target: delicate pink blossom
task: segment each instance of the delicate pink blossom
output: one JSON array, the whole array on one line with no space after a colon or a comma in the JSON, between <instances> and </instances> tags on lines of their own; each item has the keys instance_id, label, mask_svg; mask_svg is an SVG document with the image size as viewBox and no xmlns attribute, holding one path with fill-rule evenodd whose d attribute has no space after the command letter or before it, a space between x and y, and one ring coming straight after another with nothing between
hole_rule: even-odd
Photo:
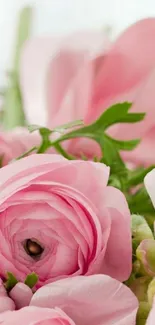
<instances>
[{"instance_id":1,"label":"delicate pink blossom","mask_svg":"<svg viewBox=\"0 0 155 325\"><path fill-rule=\"evenodd\" d=\"M69 161L58 155L33 155L14 162L0 169L0 274L5 277L7 271L12 272L20 281L24 281L26 276L33 271L39 275L39 286L60 278L86 274L105 273L121 281L126 280L130 275L132 263L131 235L130 224L130 215L125 196L117 189L107 185L109 174L109 168L103 164L86 161Z\"/></svg>"},{"instance_id":2,"label":"delicate pink blossom","mask_svg":"<svg viewBox=\"0 0 155 325\"><path fill-rule=\"evenodd\" d=\"M23 53L21 64L21 82L24 105L29 119L36 123L37 118L39 125L43 121L51 127L78 119L83 119L89 123L95 120L106 108L112 104L125 101L129 101L133 102L132 112L147 112L145 120L135 125L131 124L117 125L113 126L109 131L113 136L120 139L141 138L142 142L134 151L122 153L125 160L134 164L142 164L147 165L155 162L153 146L155 141L155 112L154 108L155 96L154 86L155 82L155 18L148 18L140 21L125 30L115 42L109 47L105 33L95 32L79 33L65 39L43 38L32 40L28 42ZM77 139L69 143L69 151L77 155L85 154L90 157L100 154L98 146L85 139ZM47 119L43 118L45 113L47 113Z\"/></svg>"}]
</instances>

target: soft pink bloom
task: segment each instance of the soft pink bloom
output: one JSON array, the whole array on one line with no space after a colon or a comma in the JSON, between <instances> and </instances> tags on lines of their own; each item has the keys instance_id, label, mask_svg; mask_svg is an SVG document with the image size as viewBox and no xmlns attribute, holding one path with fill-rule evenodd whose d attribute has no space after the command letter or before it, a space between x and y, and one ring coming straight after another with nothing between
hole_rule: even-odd
<instances>
[{"instance_id":1,"label":"soft pink bloom","mask_svg":"<svg viewBox=\"0 0 155 325\"><path fill-rule=\"evenodd\" d=\"M113 324L118 325L135 325L136 316L138 305L137 299L128 287L127 287L118 281L105 275L93 275L95 276L83 277L77 277L68 279L64 279L45 286L40 289L34 294L29 307L21 309L17 311L0 314L0 324L5 325L63 325L109 325Z\"/></svg>"},{"instance_id":2,"label":"soft pink bloom","mask_svg":"<svg viewBox=\"0 0 155 325\"><path fill-rule=\"evenodd\" d=\"M155 139L155 112L154 108L155 96L154 86L155 82L155 18L150 18L139 21L130 27L109 47L105 33L80 33L63 40L57 40L53 38L30 40L25 48L21 62L21 84L25 108L29 119L32 119L34 123L37 118L40 123L47 122L50 127L56 126L77 119L83 119L87 122L92 122L109 106L114 103L126 101L132 101L133 105L132 112L147 112L147 118L138 124L126 125L117 125L111 128L110 132L114 137L125 140L126 139L141 137L143 142L132 152L125 152L123 155L127 161L136 164L143 164L147 165L155 162L153 146ZM78 140L70 142L69 151L73 152L78 156L82 153L90 156L99 154L98 146L94 145L90 145L89 141ZM44 112L47 112L47 119L44 118Z\"/></svg>"},{"instance_id":3,"label":"soft pink bloom","mask_svg":"<svg viewBox=\"0 0 155 325\"><path fill-rule=\"evenodd\" d=\"M86 274L105 273L121 281L126 280L131 273L131 242L130 215L125 196L117 189L107 185L109 174L109 168L103 164L86 161L69 161L58 155L33 155L14 162L0 169L0 267L1 275L5 276L7 271L14 273L19 280L23 281L26 275L34 271L39 275L39 285L53 281L58 278ZM34 256L29 247L38 251Z\"/></svg>"},{"instance_id":4,"label":"soft pink bloom","mask_svg":"<svg viewBox=\"0 0 155 325\"><path fill-rule=\"evenodd\" d=\"M31 133L25 128L18 128L11 131L0 131L0 157L3 166L7 164L12 160L20 156L24 153L32 148L32 147L37 146L41 143L41 138L37 132Z\"/></svg>"},{"instance_id":5,"label":"soft pink bloom","mask_svg":"<svg viewBox=\"0 0 155 325\"><path fill-rule=\"evenodd\" d=\"M46 307L50 308L59 307L68 315L72 318L76 325L109 325L113 324L120 325L134 325L138 304L137 299L128 287L116 280L104 275L93 275L95 276L83 277L78 277L61 280L45 286L38 290L34 295L31 301L31 305L41 307Z\"/></svg>"},{"instance_id":6,"label":"soft pink bloom","mask_svg":"<svg viewBox=\"0 0 155 325\"><path fill-rule=\"evenodd\" d=\"M56 308L56 309L41 308L33 307L26 307L17 311L0 314L0 324L3 325L55 325L75 325L75 323L61 310Z\"/></svg>"}]
</instances>

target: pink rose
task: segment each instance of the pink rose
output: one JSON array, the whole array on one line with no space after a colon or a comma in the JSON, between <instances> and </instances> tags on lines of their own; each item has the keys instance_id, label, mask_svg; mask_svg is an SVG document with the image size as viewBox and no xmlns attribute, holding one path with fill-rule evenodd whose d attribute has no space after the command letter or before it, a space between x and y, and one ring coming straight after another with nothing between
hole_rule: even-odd
<instances>
[{"instance_id":1,"label":"pink rose","mask_svg":"<svg viewBox=\"0 0 155 325\"><path fill-rule=\"evenodd\" d=\"M115 137L123 140L133 138L142 138L142 142L134 151L123 153L124 158L129 162L136 164L142 164L146 165L155 163L155 158L153 148L155 140L155 112L154 108L155 96L154 86L155 82L155 18L148 18L140 21L128 28L109 48L105 33L91 33L77 34L66 39L62 40L53 40L52 38L32 40L28 42L23 53L21 64L21 83L24 102L28 117L34 122L38 116L51 127L78 119L83 119L87 122L92 122L109 106L114 103L126 101L132 101L133 105L132 112L147 112L146 119L138 124L132 125L132 135L131 132L131 124L117 125L111 128L110 133ZM83 153L91 157L99 153L99 149L97 145L90 145L89 140L78 140L70 142L69 151L78 156ZM42 107L45 107L47 112L46 120ZM32 108L36 107L36 113L33 109L34 116L32 116Z\"/></svg>"},{"instance_id":2,"label":"pink rose","mask_svg":"<svg viewBox=\"0 0 155 325\"><path fill-rule=\"evenodd\" d=\"M79 325L109 325L113 324L120 325L135 325L138 303L137 299L128 287L127 287L118 281L105 275L93 275L95 276L83 277L79 277L64 279L45 286L40 289L34 294L29 307L21 309L17 311L0 314L0 324L5 325L45 325L49 324L53 325L57 325L61 324L66 325L72 325L74 324Z\"/></svg>"},{"instance_id":3,"label":"pink rose","mask_svg":"<svg viewBox=\"0 0 155 325\"><path fill-rule=\"evenodd\" d=\"M11 131L0 131L0 158L2 161L2 166L6 165L12 160L18 157L35 146L38 146L41 142L41 138L38 133L31 133L25 128L18 128Z\"/></svg>"},{"instance_id":4,"label":"pink rose","mask_svg":"<svg viewBox=\"0 0 155 325\"><path fill-rule=\"evenodd\" d=\"M105 273L121 281L127 280L131 271L131 245L130 214L125 197L120 191L107 185L109 174L109 168L103 164L84 161L69 161L58 155L33 155L17 161L0 169L0 275L5 276L7 271L14 273L20 281L24 280L26 275L34 271L39 275L39 286L59 278L86 274Z\"/></svg>"}]
</instances>

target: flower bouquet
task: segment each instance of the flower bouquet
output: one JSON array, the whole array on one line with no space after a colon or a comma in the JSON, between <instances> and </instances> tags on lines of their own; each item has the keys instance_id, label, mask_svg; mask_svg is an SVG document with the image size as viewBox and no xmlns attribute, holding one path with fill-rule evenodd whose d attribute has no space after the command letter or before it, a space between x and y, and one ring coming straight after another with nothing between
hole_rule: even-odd
<instances>
[{"instance_id":1,"label":"flower bouquet","mask_svg":"<svg viewBox=\"0 0 155 325\"><path fill-rule=\"evenodd\" d=\"M3 92L3 102L1 118L0 145L1 166L0 171L0 325L150 325L155 323L155 233L154 229L155 215L155 78L155 18L143 19L130 27L111 45L106 32L83 31L64 38L55 39L54 37L33 39L29 38L32 13L31 8L26 8L21 12L13 70L8 76L9 85Z\"/></svg>"}]
</instances>

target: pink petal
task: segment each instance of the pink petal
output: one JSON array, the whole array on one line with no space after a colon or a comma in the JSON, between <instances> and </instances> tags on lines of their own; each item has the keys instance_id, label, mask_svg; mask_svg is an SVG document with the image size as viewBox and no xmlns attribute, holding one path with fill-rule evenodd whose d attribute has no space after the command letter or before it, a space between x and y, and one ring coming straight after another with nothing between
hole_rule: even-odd
<instances>
[{"instance_id":1,"label":"pink petal","mask_svg":"<svg viewBox=\"0 0 155 325\"><path fill-rule=\"evenodd\" d=\"M132 253L131 237L130 224L130 214L126 200L123 194L117 189L112 187L108 187L105 193L104 204L108 209L109 212L112 219L110 237L109 237L106 251L104 259L103 272L104 273L116 278L121 281L127 280L131 272L132 266L132 257L131 259Z\"/></svg>"},{"instance_id":2,"label":"pink petal","mask_svg":"<svg viewBox=\"0 0 155 325\"><path fill-rule=\"evenodd\" d=\"M146 166L153 165L155 161L154 147L155 141L155 127L153 127L144 135L142 140L138 146L132 151L128 152L129 151L123 152L122 151L122 156L125 161L132 163L135 165L141 165Z\"/></svg>"},{"instance_id":3,"label":"pink petal","mask_svg":"<svg viewBox=\"0 0 155 325\"><path fill-rule=\"evenodd\" d=\"M128 28L118 39L113 45L104 59L102 63L93 86L94 92L91 108L89 110L86 120L90 122L100 115L104 109L113 103L125 101L126 100L133 101L133 111L142 112L147 112L147 116L145 121L135 125L132 125L132 136L131 133L131 126L126 124L123 128L118 126L117 133L118 138L126 138L140 136L146 132L154 123L154 110L155 94L154 90L155 74L154 70L155 66L155 46L153 41L155 37L155 18L149 18L140 21Z\"/></svg>"},{"instance_id":4,"label":"pink petal","mask_svg":"<svg viewBox=\"0 0 155 325\"><path fill-rule=\"evenodd\" d=\"M135 320L138 304L137 299L129 289L121 283L107 276L101 275L93 275L95 276L83 277L82 276L68 279L61 280L43 287L36 292L33 297L30 304L31 306L35 306L52 308L56 306L60 308L69 315L77 325L99 325L103 324L110 325L114 323L122 325L135 325Z\"/></svg>"},{"instance_id":5,"label":"pink petal","mask_svg":"<svg viewBox=\"0 0 155 325\"><path fill-rule=\"evenodd\" d=\"M90 104L91 99L90 95L92 90L92 84L93 72L89 63L88 58L88 52L78 52L63 50L52 60L49 69L49 79L47 84L48 96L47 100L48 104L48 123L49 127L55 127L59 125L64 124L76 120L83 119Z\"/></svg>"},{"instance_id":6,"label":"pink petal","mask_svg":"<svg viewBox=\"0 0 155 325\"><path fill-rule=\"evenodd\" d=\"M144 183L147 191L149 195L154 206L155 208L155 169L152 170L152 171L147 174L144 180Z\"/></svg>"},{"instance_id":7,"label":"pink petal","mask_svg":"<svg viewBox=\"0 0 155 325\"><path fill-rule=\"evenodd\" d=\"M5 297L0 296L0 314L7 311L11 311L15 310L15 305L12 299L6 296L7 297L3 296Z\"/></svg>"},{"instance_id":8,"label":"pink petal","mask_svg":"<svg viewBox=\"0 0 155 325\"><path fill-rule=\"evenodd\" d=\"M93 55L108 47L108 38L105 32L95 31L82 31L64 38L57 38L51 37L34 39L27 42L22 54L21 62L20 77L22 92L26 114L29 122L44 125L47 121L47 113L46 108L47 98L47 86L50 63L53 57L59 53L62 49L77 52L76 58L82 58L84 52L86 55ZM65 82L67 86L69 84L71 75L73 75L78 67L73 59L72 73L68 73L64 78L62 71L55 83L58 87L56 95L51 88L51 91L53 96L52 103L59 104L61 99L59 96L59 91L65 89ZM60 107L54 106L54 111ZM62 83L57 85L57 81ZM52 84L53 85L51 78L50 79Z\"/></svg>"},{"instance_id":9,"label":"pink petal","mask_svg":"<svg viewBox=\"0 0 155 325\"><path fill-rule=\"evenodd\" d=\"M73 321L60 309L56 308L56 309L41 308L33 307L24 307L26 308L21 308L20 310L12 312L8 312L2 313L0 315L0 324L3 325L42 325L40 324L49 325L49 324L56 325L75 325Z\"/></svg>"}]
</instances>

